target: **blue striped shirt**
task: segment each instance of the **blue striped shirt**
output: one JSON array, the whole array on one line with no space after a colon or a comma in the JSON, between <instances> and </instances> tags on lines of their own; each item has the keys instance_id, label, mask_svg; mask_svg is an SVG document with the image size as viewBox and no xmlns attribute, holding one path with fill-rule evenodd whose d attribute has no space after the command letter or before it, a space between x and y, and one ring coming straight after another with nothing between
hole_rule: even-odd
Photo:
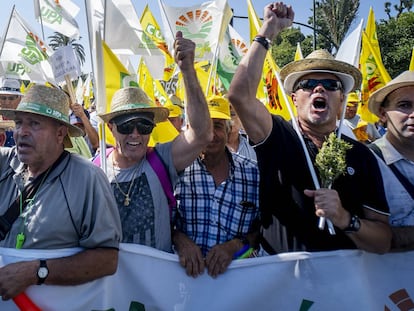
<instances>
[{"instance_id":1,"label":"blue striped shirt","mask_svg":"<svg viewBox=\"0 0 414 311\"><path fill-rule=\"evenodd\" d=\"M204 256L214 245L223 243L239 236L245 236L249 231L253 221L259 216L259 171L256 162L238 154L227 152L230 160L230 170L228 178L216 187L213 177L207 170L200 158L196 159L183 173L176 187L176 192L178 213L175 217L177 228L183 232L199 246Z\"/></svg>"}]
</instances>

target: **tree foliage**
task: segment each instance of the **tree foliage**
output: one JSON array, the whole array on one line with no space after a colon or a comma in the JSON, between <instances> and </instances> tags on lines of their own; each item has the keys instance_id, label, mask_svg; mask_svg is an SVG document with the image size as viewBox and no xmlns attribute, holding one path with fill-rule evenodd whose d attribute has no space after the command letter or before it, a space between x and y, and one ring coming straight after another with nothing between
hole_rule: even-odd
<instances>
[{"instance_id":1,"label":"tree foliage","mask_svg":"<svg viewBox=\"0 0 414 311\"><path fill-rule=\"evenodd\" d=\"M403 71L408 70L411 58L412 50L414 46L414 12L406 12L397 14L398 17L391 17L388 21L382 20L377 26L377 35L384 65L391 77L395 77Z\"/></svg>"},{"instance_id":2,"label":"tree foliage","mask_svg":"<svg viewBox=\"0 0 414 311\"><path fill-rule=\"evenodd\" d=\"M51 41L49 41L49 45L53 50L57 50L58 48L63 46L72 45L72 46L79 61L82 66L85 63L86 57L85 51L83 46L82 45L82 44L75 42L77 41L76 39L72 39L58 32L53 32L55 33L47 38Z\"/></svg>"}]
</instances>

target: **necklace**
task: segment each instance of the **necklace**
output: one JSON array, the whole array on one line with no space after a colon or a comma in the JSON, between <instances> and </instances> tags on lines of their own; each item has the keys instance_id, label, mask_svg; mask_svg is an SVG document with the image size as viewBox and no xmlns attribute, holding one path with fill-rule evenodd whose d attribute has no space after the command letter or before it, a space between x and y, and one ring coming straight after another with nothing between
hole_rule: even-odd
<instances>
[{"instance_id":1,"label":"necklace","mask_svg":"<svg viewBox=\"0 0 414 311\"><path fill-rule=\"evenodd\" d=\"M141 159L141 162L137 166L134 171L132 176L130 184L128 190L128 192L126 193L122 190L117 180L115 169L114 159L112 158L114 157L113 154L111 158L112 162L112 167L114 176L114 180L116 185L118 189L123 195L125 197L124 202L123 201L124 206L129 206L131 200L130 195L133 185L135 180L134 179L141 167L143 162Z\"/></svg>"}]
</instances>

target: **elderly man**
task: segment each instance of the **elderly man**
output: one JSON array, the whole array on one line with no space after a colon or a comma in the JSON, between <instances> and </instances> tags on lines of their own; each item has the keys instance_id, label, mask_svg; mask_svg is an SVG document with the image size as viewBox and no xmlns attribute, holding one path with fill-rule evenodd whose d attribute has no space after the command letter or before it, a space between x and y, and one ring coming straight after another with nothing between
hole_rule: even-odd
<instances>
[{"instance_id":1,"label":"elderly man","mask_svg":"<svg viewBox=\"0 0 414 311\"><path fill-rule=\"evenodd\" d=\"M21 99L22 95L20 91L20 81L17 79L4 77L0 82L0 108L9 109L16 109ZM4 142L4 146L11 147L15 145L12 129L7 129L5 133L6 135L6 141Z\"/></svg>"},{"instance_id":2,"label":"elderly man","mask_svg":"<svg viewBox=\"0 0 414 311\"><path fill-rule=\"evenodd\" d=\"M315 162L316 156L328 136L336 131L336 118L345 101L345 95L360 85L361 75L358 69L344 62L335 60L327 51L316 50L304 59L287 64L280 72L286 91L290 94L297 111L298 131L294 130L291 124L279 116L272 116L256 97L257 86L261 77L263 64L269 45L281 30L291 25L294 17L293 9L282 2L274 2L264 8L264 22L247 53L240 63L232 81L228 95L230 101L240 118L250 140L254 143L260 170L260 205L265 226L268 226L273 213L286 228L289 239L287 251L298 249L312 251L359 248L368 251L379 253L387 252L390 248L391 232L388 222L388 209L377 162L367 147L356 141L343 137L352 147L346 153L346 171L333 182L332 189L324 188L316 189L308 164L306 150L311 163ZM327 229L321 230L318 225L318 217L324 217L332 223L336 234L331 234Z\"/></svg>"},{"instance_id":3,"label":"elderly man","mask_svg":"<svg viewBox=\"0 0 414 311\"><path fill-rule=\"evenodd\" d=\"M178 178L178 174L191 164L205 146L212 138L212 128L206 101L197 79L194 64L195 43L182 37L182 33L178 31L174 45L175 59L182 73L187 97L187 111L189 126L187 130L182 132L171 142L156 145L153 149L148 147L151 132L158 122L167 121L168 109L164 107L156 106L140 87L129 87L118 90L114 95L112 99L110 112L99 115L108 125L115 139L115 148L106 154L107 158L107 174L110 181L118 204L123 230L123 242L141 244L157 248L168 252L172 252L170 216L172 189ZM167 185L160 176L161 172L171 184ZM158 160L156 165L152 160Z\"/></svg>"},{"instance_id":4,"label":"elderly man","mask_svg":"<svg viewBox=\"0 0 414 311\"><path fill-rule=\"evenodd\" d=\"M82 131L69 123L69 102L66 96L61 90L40 85L34 85L29 89L16 109L2 109L0 113L15 121L14 137L17 145L12 148L0 148L0 240L0 247L42 249L59 249L80 247L84 249L74 255L62 258L47 259L43 258L10 264L0 268L0 293L4 301L14 297L30 286L38 284L63 285L77 285L114 273L117 267L118 257L118 248L121 237L121 228L119 216L109 182L102 171L87 160L63 150L70 140L68 135L75 136L82 135Z\"/></svg>"},{"instance_id":5,"label":"elderly man","mask_svg":"<svg viewBox=\"0 0 414 311\"><path fill-rule=\"evenodd\" d=\"M388 129L385 135L369 146L383 159L379 161L383 176L384 185L388 202L390 209L390 222L393 234L392 245L392 249L397 250L414 250L414 71L405 71L370 96L368 103L369 110L380 118L380 120L388 125Z\"/></svg>"},{"instance_id":6,"label":"elderly man","mask_svg":"<svg viewBox=\"0 0 414 311\"><path fill-rule=\"evenodd\" d=\"M228 100L219 96L209 98L208 103L213 125L214 138L204 149L196 160L184 170L176 187L177 208L176 227L173 237L174 244L179 256L181 265L186 269L187 274L194 277L203 273L206 265L209 275L215 277L225 272L232 259L258 248L258 244L259 188L259 171L256 162L246 157L230 152L226 146L231 128L230 110Z\"/></svg>"}]
</instances>

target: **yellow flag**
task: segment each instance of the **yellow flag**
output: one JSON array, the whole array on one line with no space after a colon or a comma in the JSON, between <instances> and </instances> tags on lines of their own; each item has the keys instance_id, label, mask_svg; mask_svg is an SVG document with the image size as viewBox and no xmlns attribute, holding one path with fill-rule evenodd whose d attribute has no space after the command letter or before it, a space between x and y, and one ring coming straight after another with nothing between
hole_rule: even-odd
<instances>
[{"instance_id":1,"label":"yellow flag","mask_svg":"<svg viewBox=\"0 0 414 311\"><path fill-rule=\"evenodd\" d=\"M413 47L411 59L409 69L410 71L414 71L414 47Z\"/></svg>"},{"instance_id":2,"label":"yellow flag","mask_svg":"<svg viewBox=\"0 0 414 311\"><path fill-rule=\"evenodd\" d=\"M303 59L303 56L300 44L301 43L297 42L297 46L294 58L294 62L295 61Z\"/></svg>"},{"instance_id":3,"label":"yellow flag","mask_svg":"<svg viewBox=\"0 0 414 311\"><path fill-rule=\"evenodd\" d=\"M273 114L280 115L287 120L291 118L282 93L284 91L277 81L275 73L281 71L272 57L270 52L267 52L263 68L262 78L259 84L256 97L264 103L268 110ZM247 0L248 6L248 14L250 29L251 42L257 34L262 24L256 13L252 4L251 0Z\"/></svg>"},{"instance_id":4,"label":"yellow flag","mask_svg":"<svg viewBox=\"0 0 414 311\"><path fill-rule=\"evenodd\" d=\"M138 84L153 101L156 104L162 106L170 101L164 89L161 84L158 80L154 80L149 71L142 58L141 58L138 69ZM154 129L150 137L149 146L153 146L157 143L167 142L172 140L179 134L175 127L168 120L163 122L158 123Z\"/></svg>"},{"instance_id":5,"label":"yellow flag","mask_svg":"<svg viewBox=\"0 0 414 311\"><path fill-rule=\"evenodd\" d=\"M147 4L144 9L142 14L140 20L145 35L143 37L147 43L152 42L156 47L162 51L165 57L164 75L163 80L167 81L170 80L175 69L175 62L168 49L166 41L163 35L160 27L152 13Z\"/></svg>"}]
</instances>

